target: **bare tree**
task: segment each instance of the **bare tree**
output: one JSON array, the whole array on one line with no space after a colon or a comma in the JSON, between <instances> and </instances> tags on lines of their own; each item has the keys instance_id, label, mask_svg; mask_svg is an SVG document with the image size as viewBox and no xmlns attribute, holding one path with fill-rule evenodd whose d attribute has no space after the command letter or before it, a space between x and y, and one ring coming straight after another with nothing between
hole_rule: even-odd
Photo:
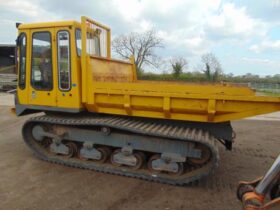
<instances>
[{"instance_id":1,"label":"bare tree","mask_svg":"<svg viewBox=\"0 0 280 210\"><path fill-rule=\"evenodd\" d=\"M222 73L222 68L220 63L216 57L213 53L207 53L203 55L202 54L201 60L204 66L205 67L203 71L208 81L215 82L217 81L219 77L223 72Z\"/></svg>"},{"instance_id":2,"label":"bare tree","mask_svg":"<svg viewBox=\"0 0 280 210\"><path fill-rule=\"evenodd\" d=\"M174 77L177 78L182 74L183 70L183 69L187 67L188 63L186 59L182 57L175 57L177 58L172 58L170 61L172 68Z\"/></svg>"},{"instance_id":3,"label":"bare tree","mask_svg":"<svg viewBox=\"0 0 280 210\"><path fill-rule=\"evenodd\" d=\"M147 64L156 67L158 66L160 60L159 58L155 53L155 49L158 48L163 47L162 43L162 39L158 38L156 34L155 30L151 30L143 33L131 33L128 35L121 35L117 37L113 40L112 45L113 51L119 55L121 57L125 59L129 59L132 55L134 56L136 68L138 73L140 72L143 64Z\"/></svg>"}]
</instances>

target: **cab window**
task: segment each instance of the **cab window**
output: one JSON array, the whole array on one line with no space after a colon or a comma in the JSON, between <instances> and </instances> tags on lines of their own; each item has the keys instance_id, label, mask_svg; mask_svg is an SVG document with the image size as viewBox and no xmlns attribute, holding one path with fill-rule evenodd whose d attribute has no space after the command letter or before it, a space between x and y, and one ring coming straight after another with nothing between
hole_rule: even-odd
<instances>
[{"instance_id":1,"label":"cab window","mask_svg":"<svg viewBox=\"0 0 280 210\"><path fill-rule=\"evenodd\" d=\"M57 40L58 60L58 64L59 88L62 90L69 90L70 88L70 53L69 32L67 31L59 31L57 35Z\"/></svg>"},{"instance_id":2,"label":"cab window","mask_svg":"<svg viewBox=\"0 0 280 210\"><path fill-rule=\"evenodd\" d=\"M21 33L18 40L19 46L19 61L18 59L19 65L19 79L18 84L20 89L24 89L25 88L26 74L26 36L23 32L22 35Z\"/></svg>"},{"instance_id":3,"label":"cab window","mask_svg":"<svg viewBox=\"0 0 280 210\"><path fill-rule=\"evenodd\" d=\"M34 32L32 38L32 61L31 80L31 84L33 88L40 90L51 90L53 87L52 63L51 37L51 36L50 32Z\"/></svg>"},{"instance_id":4,"label":"cab window","mask_svg":"<svg viewBox=\"0 0 280 210\"><path fill-rule=\"evenodd\" d=\"M100 56L100 45L99 36L91 33L87 33L87 53L91 55L98 56Z\"/></svg>"},{"instance_id":5,"label":"cab window","mask_svg":"<svg viewBox=\"0 0 280 210\"><path fill-rule=\"evenodd\" d=\"M100 47L100 34L97 34L100 33L98 30L98 33L89 33L88 31L87 36L87 43L86 50L89 55L100 56L101 56ZM81 31L80 29L76 29L76 34L75 32L76 39L77 56L81 56L81 50L82 46L81 37Z\"/></svg>"},{"instance_id":6,"label":"cab window","mask_svg":"<svg viewBox=\"0 0 280 210\"><path fill-rule=\"evenodd\" d=\"M76 45L77 55L80 56L81 56L81 46L82 48L81 44L82 46L81 41L81 30L80 29L76 29L75 37L76 39Z\"/></svg>"}]
</instances>

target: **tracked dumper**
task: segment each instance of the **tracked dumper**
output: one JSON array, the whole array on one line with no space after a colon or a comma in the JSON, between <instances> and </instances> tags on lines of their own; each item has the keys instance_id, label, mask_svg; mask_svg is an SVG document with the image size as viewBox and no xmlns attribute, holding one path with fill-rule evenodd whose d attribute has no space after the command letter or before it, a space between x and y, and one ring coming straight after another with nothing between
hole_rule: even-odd
<instances>
[{"instance_id":1,"label":"tracked dumper","mask_svg":"<svg viewBox=\"0 0 280 210\"><path fill-rule=\"evenodd\" d=\"M111 59L110 32L109 28L86 17L81 17L81 23L71 21L25 24L18 24L19 33L17 38L18 56L18 85L15 103L17 116L40 112L44 112L26 121L22 129L24 141L40 159L51 162L79 168L92 169L101 172L109 173L176 185L183 185L198 180L212 172L218 165L219 158L218 144L224 145L226 149L231 150L234 136L230 121L256 115L280 111L280 98L258 96L250 89L246 87L239 87L227 84L218 84L210 85L167 82L137 81L134 57L128 62Z\"/></svg>"}]
</instances>

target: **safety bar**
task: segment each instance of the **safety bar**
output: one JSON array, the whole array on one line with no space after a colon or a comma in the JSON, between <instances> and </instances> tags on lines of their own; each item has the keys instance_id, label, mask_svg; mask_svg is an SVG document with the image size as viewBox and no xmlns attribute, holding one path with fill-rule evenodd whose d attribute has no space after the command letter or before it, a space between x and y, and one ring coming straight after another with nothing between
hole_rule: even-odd
<instances>
[{"instance_id":1,"label":"safety bar","mask_svg":"<svg viewBox=\"0 0 280 210\"><path fill-rule=\"evenodd\" d=\"M91 26L96 26L94 27L100 28L106 31L106 56L109 60L111 57L111 32L110 28L87 17L83 16L81 18L81 22L82 42L81 60L82 72L82 101L84 104L87 100L87 93L88 89L87 82L88 73L87 64L87 35L88 29L91 29Z\"/></svg>"}]
</instances>

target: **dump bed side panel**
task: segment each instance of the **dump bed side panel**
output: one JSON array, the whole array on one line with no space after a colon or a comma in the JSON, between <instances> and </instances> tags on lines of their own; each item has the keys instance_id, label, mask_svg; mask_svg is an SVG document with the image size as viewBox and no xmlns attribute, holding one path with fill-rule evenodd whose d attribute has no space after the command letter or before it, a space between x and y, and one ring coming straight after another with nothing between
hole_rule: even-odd
<instances>
[{"instance_id":1,"label":"dump bed side panel","mask_svg":"<svg viewBox=\"0 0 280 210\"><path fill-rule=\"evenodd\" d=\"M133 64L116 60L99 57L91 57L90 60L90 69L92 73L92 77L93 81L104 82L132 82L134 81L134 77Z\"/></svg>"},{"instance_id":2,"label":"dump bed side panel","mask_svg":"<svg viewBox=\"0 0 280 210\"><path fill-rule=\"evenodd\" d=\"M88 99L86 106L89 111L103 113L154 118L182 120L188 121L209 122L224 122L243 118L251 116L273 112L280 110L280 98L274 97L255 96L251 89L240 87L230 87L214 85L191 85L145 82L102 82L92 81L91 88L89 92Z\"/></svg>"}]
</instances>

